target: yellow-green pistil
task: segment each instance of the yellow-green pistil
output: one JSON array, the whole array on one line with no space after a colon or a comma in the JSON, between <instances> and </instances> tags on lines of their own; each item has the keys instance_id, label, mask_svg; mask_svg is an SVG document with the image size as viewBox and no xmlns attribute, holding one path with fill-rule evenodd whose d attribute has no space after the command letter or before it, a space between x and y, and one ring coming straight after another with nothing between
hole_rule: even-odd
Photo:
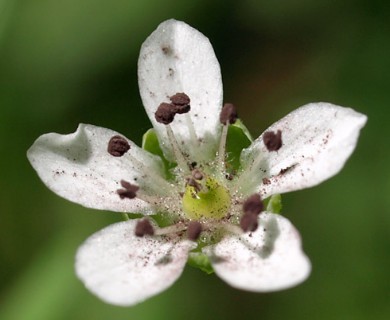
<instances>
[{"instance_id":1,"label":"yellow-green pistil","mask_svg":"<svg viewBox=\"0 0 390 320\"><path fill-rule=\"evenodd\" d=\"M187 185L183 196L183 209L188 218L198 220L203 218L220 219L226 216L230 207L231 198L227 189L216 181L215 179L209 177L200 183L201 189L199 191L195 186Z\"/></svg>"}]
</instances>

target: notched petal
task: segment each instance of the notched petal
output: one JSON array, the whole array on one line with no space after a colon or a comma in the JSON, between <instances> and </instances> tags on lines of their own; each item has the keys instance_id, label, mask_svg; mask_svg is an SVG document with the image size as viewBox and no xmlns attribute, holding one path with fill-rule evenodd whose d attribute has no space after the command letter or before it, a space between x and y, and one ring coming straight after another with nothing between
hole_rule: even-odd
<instances>
[{"instance_id":1,"label":"notched petal","mask_svg":"<svg viewBox=\"0 0 390 320\"><path fill-rule=\"evenodd\" d=\"M37 139L27 153L28 159L44 183L54 192L64 198L90 208L123 212L153 213L153 210L150 205L140 199L134 199L122 202L116 191L120 188L120 181L124 179L141 186L147 192L149 187L154 187L150 178L150 171L159 176L164 176L163 166L161 160L138 147L134 143L115 132L111 130L89 125L81 124L75 133L64 135L53 133L43 135ZM107 150L113 138L120 137L122 145L127 149L121 156L114 156Z\"/></svg>"},{"instance_id":2,"label":"notched petal","mask_svg":"<svg viewBox=\"0 0 390 320\"><path fill-rule=\"evenodd\" d=\"M157 29L146 39L142 46L138 63L138 78L141 97L147 113L156 131L166 157L170 160L174 160L168 139L165 126L156 120L155 113L158 106L162 103L169 103L172 96L176 102L177 93L184 93L191 102L191 111L183 115L176 116L174 121L170 124L180 145L184 148L184 152L189 154L195 162L203 154L209 155L216 150L219 133L219 115L222 105L222 82L219 64L209 40L200 32L183 22L174 20L167 20L159 25Z\"/></svg>"},{"instance_id":3,"label":"notched petal","mask_svg":"<svg viewBox=\"0 0 390 320\"><path fill-rule=\"evenodd\" d=\"M264 292L280 290L294 286L300 283L306 279L310 273L311 267L309 260L303 252L301 248L301 241L298 232L288 220L279 215L264 212L260 214L258 222L259 226L256 231L239 237L235 236L226 237L219 243L214 246L205 248L205 251L209 256L216 274L229 284L234 287L245 290L259 292Z\"/></svg>"},{"instance_id":4,"label":"notched petal","mask_svg":"<svg viewBox=\"0 0 390 320\"><path fill-rule=\"evenodd\" d=\"M241 164L245 169L239 183L246 186L248 193L259 192L264 198L274 194L298 190L316 185L338 173L342 168L356 146L361 128L365 125L367 117L351 109L338 106L327 103L311 103L295 110L266 130L266 132L253 142L251 146L243 151L241 157ZM283 144L278 145L277 151L273 152L266 148L269 142L269 132L275 133L280 132L283 139Z\"/></svg>"},{"instance_id":5,"label":"notched petal","mask_svg":"<svg viewBox=\"0 0 390 320\"><path fill-rule=\"evenodd\" d=\"M130 306L141 302L148 298L157 294L171 286L181 274L187 260L188 253L196 244L178 237L151 236L137 237L135 231L138 219L114 224L96 233L86 240L84 244L79 248L76 257L76 273L90 291L106 302L117 305Z\"/></svg>"}]
</instances>

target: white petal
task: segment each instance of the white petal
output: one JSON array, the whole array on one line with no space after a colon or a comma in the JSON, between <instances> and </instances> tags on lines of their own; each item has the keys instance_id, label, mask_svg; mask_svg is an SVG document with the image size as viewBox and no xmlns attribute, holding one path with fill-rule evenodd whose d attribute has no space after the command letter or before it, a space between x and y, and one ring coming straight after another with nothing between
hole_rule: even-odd
<instances>
[{"instance_id":1,"label":"white petal","mask_svg":"<svg viewBox=\"0 0 390 320\"><path fill-rule=\"evenodd\" d=\"M147 113L163 144L164 151L170 159L173 159L167 137L165 125L156 122L154 114L161 102L170 102L169 97L177 93L185 92L191 98L191 111L183 115L177 115L171 126L179 143L183 148L185 152L190 154L193 160L210 150L215 148L219 133L219 115L222 104L222 82L219 64L209 40L201 33L183 22L174 20L167 20L159 25L157 29L148 37L142 46L138 63L138 73L140 92ZM193 136L191 129L193 125L197 139ZM206 149L199 151L201 147Z\"/></svg>"},{"instance_id":2,"label":"white petal","mask_svg":"<svg viewBox=\"0 0 390 320\"><path fill-rule=\"evenodd\" d=\"M295 110L266 130L276 132L281 129L283 145L278 151L268 151L263 142L263 135L258 138L249 148L242 153L242 165L247 170L240 179L240 183L246 186L244 193L260 192L264 197L277 193L282 193L314 186L338 173L342 168L356 146L360 130L366 122L367 117L349 108L341 107L327 103L311 103ZM262 180L267 177L270 181Z\"/></svg>"},{"instance_id":3,"label":"white petal","mask_svg":"<svg viewBox=\"0 0 390 320\"><path fill-rule=\"evenodd\" d=\"M225 238L213 248L208 246L205 251L211 257L211 261L216 274L229 284L234 287L245 290L259 292L265 292L279 290L291 287L300 283L306 279L310 273L311 267L310 262L301 249L301 241L298 232L288 220L279 215L263 212L259 218L259 227L255 232L239 236L231 236Z\"/></svg>"},{"instance_id":4,"label":"white petal","mask_svg":"<svg viewBox=\"0 0 390 320\"><path fill-rule=\"evenodd\" d=\"M27 155L32 165L45 184L53 191L62 197L87 207L120 212L151 213L152 209L149 204L138 199L120 199L116 191L121 188L120 180L125 180L138 185L146 192L154 192L153 188L162 191L170 189L157 188L158 184L152 178L162 174L161 160L139 148L132 142L128 140L131 149L121 157L114 157L107 152L107 148L110 138L119 134L111 130L90 125L80 124L76 132L68 135L62 135L54 133L45 134L38 138L28 151ZM145 169L135 163L134 158L145 165ZM148 171L144 173L146 167Z\"/></svg>"},{"instance_id":5,"label":"white petal","mask_svg":"<svg viewBox=\"0 0 390 320\"><path fill-rule=\"evenodd\" d=\"M138 220L129 220L129 221L113 224L89 237L78 250L76 257L76 272L87 288L100 298L108 303L125 306L134 305L170 287L181 274L187 260L188 252L195 245L188 240L172 239L160 236L146 237L136 237L134 233L135 227Z\"/></svg>"}]
</instances>

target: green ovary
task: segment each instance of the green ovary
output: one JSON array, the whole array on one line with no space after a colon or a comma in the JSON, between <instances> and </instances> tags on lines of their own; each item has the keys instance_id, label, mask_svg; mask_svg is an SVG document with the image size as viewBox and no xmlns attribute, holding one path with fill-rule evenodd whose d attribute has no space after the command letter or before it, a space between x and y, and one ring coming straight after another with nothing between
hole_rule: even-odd
<instances>
[{"instance_id":1,"label":"green ovary","mask_svg":"<svg viewBox=\"0 0 390 320\"><path fill-rule=\"evenodd\" d=\"M183 209L188 218L198 220L203 218L220 219L226 216L230 207L230 194L226 188L217 183L217 181L211 178L207 178L202 186L202 190L198 191L193 186L187 185L185 191L183 198Z\"/></svg>"}]
</instances>

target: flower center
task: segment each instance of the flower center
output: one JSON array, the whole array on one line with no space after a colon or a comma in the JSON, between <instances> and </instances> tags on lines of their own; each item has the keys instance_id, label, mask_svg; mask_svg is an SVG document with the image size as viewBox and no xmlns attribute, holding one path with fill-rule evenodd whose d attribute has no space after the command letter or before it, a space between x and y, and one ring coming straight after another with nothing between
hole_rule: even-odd
<instances>
[{"instance_id":1,"label":"flower center","mask_svg":"<svg viewBox=\"0 0 390 320\"><path fill-rule=\"evenodd\" d=\"M159 214L155 216L164 226L155 229L148 219L138 220L135 232L137 237L177 234L181 237L186 230L188 240L197 241L201 233L203 233L202 244L215 243L222 229L229 233L239 235L243 232L254 232L258 227L258 217L264 208L262 200L259 194L254 194L245 200L232 183L234 170L227 170L228 160L226 146L229 126L237 121L237 113L233 104L225 104L222 108L220 115L220 122L222 126L219 147L213 162L198 163L189 159L190 155L182 151L170 124L176 116L190 111L190 99L185 93L177 93L169 98L171 103L161 103L155 113L156 122L166 125L167 136L177 167L171 167L171 173L175 178L176 186L167 181L163 177L148 170L144 164L131 156L129 143L122 136L115 136L110 139L107 150L112 156L120 157L126 154L140 171L149 173L144 178L149 177L156 189L158 195L154 195L154 190L145 183L145 190L136 185L124 180L120 181L122 188L117 190L119 197L131 199L137 198L148 203L156 208L156 212L167 213L167 217L160 219ZM281 132L279 129L277 133L267 132L264 138L264 143L269 151L278 151L282 145ZM189 130L194 132L193 136L196 137L191 119L189 119ZM282 170L280 174L284 174L289 168ZM217 230L217 236L213 233ZM255 164L251 165L256 168Z\"/></svg>"},{"instance_id":2,"label":"flower center","mask_svg":"<svg viewBox=\"0 0 390 320\"><path fill-rule=\"evenodd\" d=\"M227 189L216 181L214 178L207 177L202 184L187 184L185 190L182 201L183 209L188 218L198 220L203 218L220 219L226 216L229 211L231 200L230 194Z\"/></svg>"}]
</instances>

